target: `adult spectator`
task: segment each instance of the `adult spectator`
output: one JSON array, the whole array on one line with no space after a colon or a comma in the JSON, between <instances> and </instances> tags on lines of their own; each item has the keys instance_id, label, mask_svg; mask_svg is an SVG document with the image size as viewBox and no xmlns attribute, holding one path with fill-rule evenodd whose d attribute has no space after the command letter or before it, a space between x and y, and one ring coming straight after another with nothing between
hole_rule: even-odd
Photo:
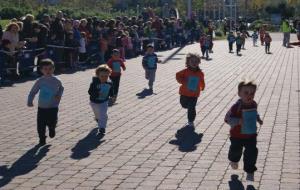
<instances>
[{"instance_id":1,"label":"adult spectator","mask_svg":"<svg viewBox=\"0 0 300 190\"><path fill-rule=\"evenodd\" d=\"M0 39L2 39L3 34L3 30L1 24L0 25ZM0 20L1 22L1 18L0 16ZM0 43L1 43L1 42L0 41Z\"/></svg>"},{"instance_id":2,"label":"adult spectator","mask_svg":"<svg viewBox=\"0 0 300 190\"><path fill-rule=\"evenodd\" d=\"M22 21L23 23L23 28L21 32L22 38L26 39L28 38L32 38L33 25L32 27L32 25L34 20L34 16L30 14L28 14L24 17L26 18Z\"/></svg>"},{"instance_id":3,"label":"adult spectator","mask_svg":"<svg viewBox=\"0 0 300 190\"><path fill-rule=\"evenodd\" d=\"M290 47L290 36L291 28L289 23L288 20L284 19L286 20L283 20L281 27L281 31L282 31L284 35L283 42L283 46L286 47Z\"/></svg>"},{"instance_id":4,"label":"adult spectator","mask_svg":"<svg viewBox=\"0 0 300 190\"><path fill-rule=\"evenodd\" d=\"M51 26L51 40L58 45L63 45L64 43L65 36L64 29L63 20L62 22L63 16L63 14L60 10L57 14L55 19Z\"/></svg>"}]
</instances>

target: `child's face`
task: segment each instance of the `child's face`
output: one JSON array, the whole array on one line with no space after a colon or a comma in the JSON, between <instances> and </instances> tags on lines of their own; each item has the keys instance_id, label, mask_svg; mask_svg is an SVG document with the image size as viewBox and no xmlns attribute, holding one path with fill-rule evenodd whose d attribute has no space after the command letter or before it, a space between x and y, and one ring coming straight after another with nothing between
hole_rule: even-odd
<instances>
[{"instance_id":1,"label":"child's face","mask_svg":"<svg viewBox=\"0 0 300 190\"><path fill-rule=\"evenodd\" d=\"M54 71L54 67L51 65L46 65L48 66L43 66L41 69L42 74L45 76L49 76L53 75Z\"/></svg>"},{"instance_id":2,"label":"child's face","mask_svg":"<svg viewBox=\"0 0 300 190\"><path fill-rule=\"evenodd\" d=\"M120 54L118 53L113 53L112 57L115 59L120 58Z\"/></svg>"},{"instance_id":3,"label":"child's face","mask_svg":"<svg viewBox=\"0 0 300 190\"><path fill-rule=\"evenodd\" d=\"M152 54L154 52L154 48L150 47L147 48L147 53L150 54Z\"/></svg>"},{"instance_id":4,"label":"child's face","mask_svg":"<svg viewBox=\"0 0 300 190\"><path fill-rule=\"evenodd\" d=\"M100 72L98 75L98 77L102 84L103 83L104 83L108 81L109 76L109 72Z\"/></svg>"},{"instance_id":5,"label":"child's face","mask_svg":"<svg viewBox=\"0 0 300 190\"><path fill-rule=\"evenodd\" d=\"M197 68L199 66L200 62L199 63L198 59L192 57L191 59L190 57L189 64L188 62L189 67L193 68Z\"/></svg>"},{"instance_id":6,"label":"child's face","mask_svg":"<svg viewBox=\"0 0 300 190\"><path fill-rule=\"evenodd\" d=\"M251 104L254 100L255 92L256 92L256 88L252 86L243 86L239 92L238 93L238 94L241 99L243 103L247 104Z\"/></svg>"}]
</instances>

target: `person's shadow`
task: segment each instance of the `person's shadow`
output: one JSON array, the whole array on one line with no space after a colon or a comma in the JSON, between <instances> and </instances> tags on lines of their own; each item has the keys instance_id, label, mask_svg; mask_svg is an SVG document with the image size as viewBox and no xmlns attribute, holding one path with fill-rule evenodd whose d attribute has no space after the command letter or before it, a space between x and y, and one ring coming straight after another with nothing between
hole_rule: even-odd
<instances>
[{"instance_id":1,"label":"person's shadow","mask_svg":"<svg viewBox=\"0 0 300 190\"><path fill-rule=\"evenodd\" d=\"M196 145L200 143L202 139L203 135L202 133L198 134L195 132L193 127L187 125L180 129L179 129L175 135L176 139L171 140L169 143L178 146L179 151L184 152L191 152L196 150L197 148L197 146Z\"/></svg>"},{"instance_id":2,"label":"person's shadow","mask_svg":"<svg viewBox=\"0 0 300 190\"><path fill-rule=\"evenodd\" d=\"M89 152L97 148L100 144L104 142L104 140L100 140L105 136L103 135L96 135L97 133L98 128L95 128L85 137L77 142L77 144L72 148L72 152L71 157L73 159L78 159L76 160L82 159L88 157L91 153Z\"/></svg>"},{"instance_id":3,"label":"person's shadow","mask_svg":"<svg viewBox=\"0 0 300 190\"><path fill-rule=\"evenodd\" d=\"M234 174L234 175L231 176L231 181L228 182L229 186L229 189L232 190L245 190L245 188L243 184L239 179L239 176ZM254 186L252 185L248 185L246 189L247 190L256 190Z\"/></svg>"},{"instance_id":4,"label":"person's shadow","mask_svg":"<svg viewBox=\"0 0 300 190\"><path fill-rule=\"evenodd\" d=\"M143 99L147 96L150 96L154 94L153 91L152 91L148 89L143 89L143 90L135 95L138 96L138 99Z\"/></svg>"},{"instance_id":5,"label":"person's shadow","mask_svg":"<svg viewBox=\"0 0 300 190\"><path fill-rule=\"evenodd\" d=\"M37 145L29 150L8 168L8 166L6 165L0 166L0 188L10 183L11 180L18 176L27 174L36 168L37 168L38 164L42 158L44 158L49 150L50 145L42 146Z\"/></svg>"}]
</instances>

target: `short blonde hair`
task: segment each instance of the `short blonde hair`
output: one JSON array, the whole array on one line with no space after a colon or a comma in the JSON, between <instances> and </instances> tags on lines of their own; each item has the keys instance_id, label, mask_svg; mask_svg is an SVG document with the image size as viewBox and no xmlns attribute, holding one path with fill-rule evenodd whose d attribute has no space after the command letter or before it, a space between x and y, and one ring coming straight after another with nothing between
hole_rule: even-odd
<instances>
[{"instance_id":1,"label":"short blonde hair","mask_svg":"<svg viewBox=\"0 0 300 190\"><path fill-rule=\"evenodd\" d=\"M238 92L240 92L242 88L246 86L253 87L255 90L256 92L257 86L257 85L254 80L249 79L245 78L241 80L238 85Z\"/></svg>"},{"instance_id":2,"label":"short blonde hair","mask_svg":"<svg viewBox=\"0 0 300 190\"><path fill-rule=\"evenodd\" d=\"M98 66L95 70L95 75L98 76L100 76L98 75L102 72L105 72L111 74L112 70L110 68L107 64L105 64Z\"/></svg>"}]
</instances>

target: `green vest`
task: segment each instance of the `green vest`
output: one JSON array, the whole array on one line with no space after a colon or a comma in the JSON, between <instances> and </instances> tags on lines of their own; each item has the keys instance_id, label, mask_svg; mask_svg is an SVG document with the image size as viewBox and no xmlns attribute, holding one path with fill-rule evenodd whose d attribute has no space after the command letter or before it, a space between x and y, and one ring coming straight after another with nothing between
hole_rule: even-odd
<instances>
[{"instance_id":1,"label":"green vest","mask_svg":"<svg viewBox=\"0 0 300 190\"><path fill-rule=\"evenodd\" d=\"M291 32L291 29L288 23L287 22L283 22L281 28L282 32L287 33L287 32Z\"/></svg>"}]
</instances>

